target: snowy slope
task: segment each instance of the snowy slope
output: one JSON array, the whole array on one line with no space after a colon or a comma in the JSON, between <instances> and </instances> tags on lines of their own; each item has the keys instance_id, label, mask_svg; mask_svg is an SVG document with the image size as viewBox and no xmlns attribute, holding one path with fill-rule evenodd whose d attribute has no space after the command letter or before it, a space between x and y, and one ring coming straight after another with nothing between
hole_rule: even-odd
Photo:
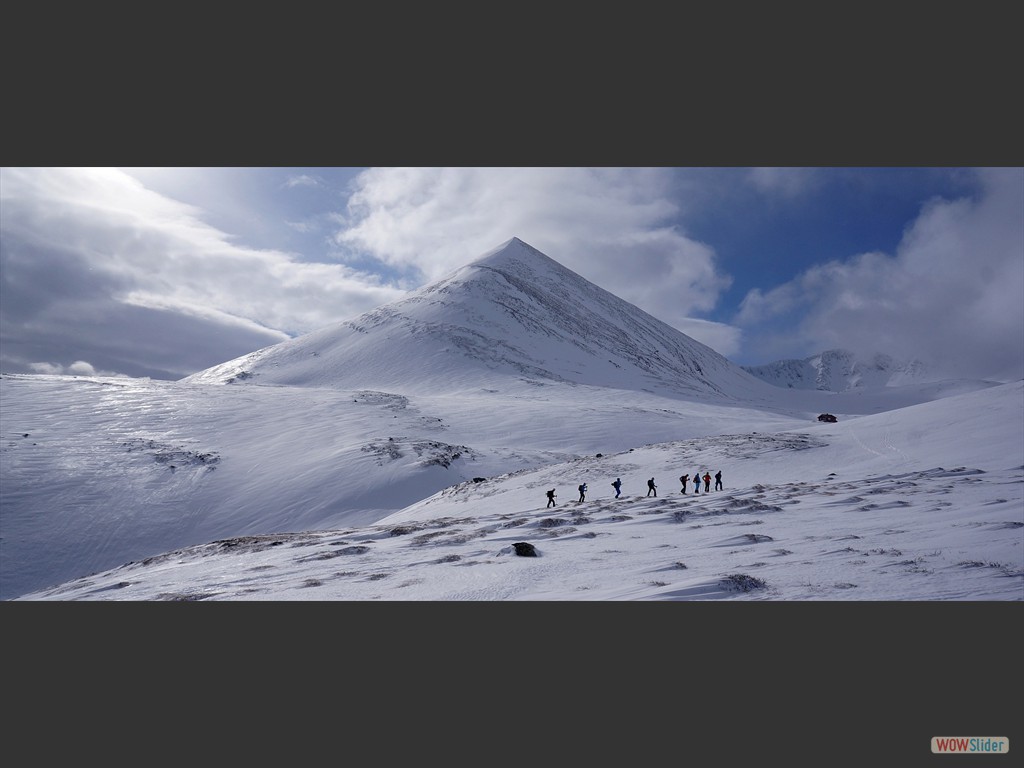
<instances>
[{"instance_id":1,"label":"snowy slope","mask_svg":"<svg viewBox=\"0 0 1024 768\"><path fill-rule=\"evenodd\" d=\"M372 522L442 489L463 481L648 443L731 431L781 429L812 420L739 406L714 406L633 393L626 403L619 391L554 383L493 391L415 396L375 390L341 390L329 388L198 385L137 379L7 375L0 377L0 479L2 483L0 554L0 597L9 598L25 588L35 588L172 549L221 537Z\"/></svg>"},{"instance_id":2,"label":"snowy slope","mask_svg":"<svg viewBox=\"0 0 1024 768\"><path fill-rule=\"evenodd\" d=\"M1024 600L1024 384L1019 382L886 413L772 433L735 434L643 446L630 451L583 458L453 486L371 525L231 538L175 550L22 597L28 600L1016 600ZM723 490L681 494L677 474L724 471ZM556 487L559 506L546 508L543 491ZM623 479L623 497L616 499L608 483L617 476ZM649 476L657 479L658 497L644 494ZM576 484L589 484L586 501L576 502ZM516 544L533 546L534 557L518 556Z\"/></svg>"}]
</instances>

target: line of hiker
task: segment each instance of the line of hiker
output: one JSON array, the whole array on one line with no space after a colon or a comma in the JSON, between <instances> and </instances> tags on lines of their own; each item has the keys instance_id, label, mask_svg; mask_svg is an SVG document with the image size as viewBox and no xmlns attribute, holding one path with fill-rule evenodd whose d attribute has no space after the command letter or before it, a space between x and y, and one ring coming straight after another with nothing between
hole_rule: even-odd
<instances>
[{"instance_id":1,"label":"line of hiker","mask_svg":"<svg viewBox=\"0 0 1024 768\"><path fill-rule=\"evenodd\" d=\"M711 491L711 484L712 476L706 470L702 477L697 471L692 477L694 495L700 492L700 484L702 480L704 484L704 492L707 493ZM721 470L718 470L714 476L715 482L715 490L723 490ZM681 493L687 494L687 482L690 481L690 476L683 474L679 479L682 485Z\"/></svg>"},{"instance_id":2,"label":"line of hiker","mask_svg":"<svg viewBox=\"0 0 1024 768\"><path fill-rule=\"evenodd\" d=\"M691 476L686 474L682 475L679 479L682 485L681 493L687 494L687 482L693 482L693 495L699 495L701 482L704 486L704 493L710 493L712 477L709 471L705 471L702 477L698 471ZM647 481L647 497L657 497L657 487L654 476ZM555 489L551 489L545 492L548 500L547 507L557 506ZM577 504L584 502L588 488L587 483L581 483L578 487L579 497ZM723 490L721 470L717 470L714 476L715 483L714 490ZM620 498L622 485L621 477L610 484L615 490L615 499Z\"/></svg>"}]
</instances>

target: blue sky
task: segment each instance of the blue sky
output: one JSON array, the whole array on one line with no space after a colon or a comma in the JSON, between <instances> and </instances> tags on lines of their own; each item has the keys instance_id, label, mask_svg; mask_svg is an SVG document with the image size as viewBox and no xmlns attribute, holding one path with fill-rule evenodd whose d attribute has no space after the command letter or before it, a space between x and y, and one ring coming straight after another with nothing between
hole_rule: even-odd
<instances>
[{"instance_id":1,"label":"blue sky","mask_svg":"<svg viewBox=\"0 0 1024 768\"><path fill-rule=\"evenodd\" d=\"M174 379L284 339L353 317L442 276L514 236L742 365L754 365L844 347L861 354L887 353L904 360L918 358L955 376L1012 380L1024 374L1024 168L760 168L726 167L694 168L414 168L6 168L0 169L0 368L5 372L104 373Z\"/></svg>"}]
</instances>

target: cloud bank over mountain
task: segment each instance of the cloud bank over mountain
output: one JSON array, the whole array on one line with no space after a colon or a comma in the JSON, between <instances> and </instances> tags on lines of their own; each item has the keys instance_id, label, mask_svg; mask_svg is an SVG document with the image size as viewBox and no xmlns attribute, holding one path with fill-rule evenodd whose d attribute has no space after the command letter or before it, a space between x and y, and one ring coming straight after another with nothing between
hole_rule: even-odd
<instances>
[{"instance_id":1,"label":"cloud bank over mountain","mask_svg":"<svg viewBox=\"0 0 1024 768\"><path fill-rule=\"evenodd\" d=\"M0 366L7 372L66 369L78 361L117 374L172 379L387 304L441 277L514 234L558 258L563 265L738 363L763 364L842 347L864 357L880 352L898 359L919 358L949 376L1013 381L1024 376L1020 287L1024 236L1021 213L1022 168L368 168L1 168Z\"/></svg>"},{"instance_id":2,"label":"cloud bank over mountain","mask_svg":"<svg viewBox=\"0 0 1024 768\"><path fill-rule=\"evenodd\" d=\"M871 252L813 267L791 281L766 291L752 290L744 299L735 322L749 332L751 341L759 338L758 325L776 323L789 316L790 333L819 349L845 348L864 358L881 351L899 359L920 359L947 375L1013 381L1024 378L1024 301L1024 179L1020 168L994 168L980 173L984 191L976 199L934 200L924 206L919 217L908 227L895 254ZM773 333L760 338L769 356L783 347Z\"/></svg>"}]
</instances>

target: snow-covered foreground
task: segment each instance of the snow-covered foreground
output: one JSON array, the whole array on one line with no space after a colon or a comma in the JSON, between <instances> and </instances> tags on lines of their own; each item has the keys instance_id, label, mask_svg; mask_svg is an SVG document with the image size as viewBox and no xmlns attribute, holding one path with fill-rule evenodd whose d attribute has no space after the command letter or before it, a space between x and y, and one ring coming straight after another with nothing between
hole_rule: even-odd
<instances>
[{"instance_id":1,"label":"snow-covered foreground","mask_svg":"<svg viewBox=\"0 0 1024 768\"><path fill-rule=\"evenodd\" d=\"M298 387L190 385L178 382L50 376L4 376L0 378L2 514L0 520L0 595L3 599L178 548L232 536L324 529L375 522L439 491L469 479L554 464L584 455L614 452L645 443L749 429L768 431L808 422L809 417L667 399L648 394L557 383L508 385L504 391L473 390L432 396Z\"/></svg>"},{"instance_id":2,"label":"snow-covered foreground","mask_svg":"<svg viewBox=\"0 0 1024 768\"><path fill-rule=\"evenodd\" d=\"M470 407L445 414L461 413L460 437L481 439L489 426L492 440L471 466L481 480L465 479L375 521L308 531L300 525L207 539L195 546L170 548L109 570L22 595L25 600L955 600L1024 600L1024 383L1017 382L883 413L845 418L831 425L764 413L754 429L739 429L749 410L714 432L700 422L698 405L681 403L660 422L637 408L643 427L610 441L608 404L579 403L561 423L575 427L560 446L549 428L524 435L500 457L501 418L529 424L514 404L485 420ZM201 432L205 414L189 413L197 448L161 460L177 462L190 487L228 469L224 454L249 455L241 471L253 479L270 475L263 488L274 508L274 488L286 479L314 487L322 475L305 475L343 447L323 442L316 406L335 418L344 394L307 391L301 428L287 418L299 393L287 388L218 389L226 397L259 398L237 414L257 412L298 449L304 435L314 453L286 460L290 450L270 455L237 424L229 442L218 446L216 469L201 459L214 436ZM34 447L4 426L4 547L9 547L8 482L33 474L32 455L71 413L42 413ZM679 474L723 470L724 489L696 495L680 493ZM109 456L108 472L138 472L139 505L155 480L100 440L92 448ZM67 553L83 543L70 522L54 519L48 530L54 551ZM368 452L367 469L402 466L416 455L405 444L392 459L382 442L378 453ZM37 474L37 492L65 499L84 492L70 476L56 490L45 491L45 475ZM397 407L396 419L430 419L429 411L385 400L372 408ZM155 424L175 424L156 402L147 433L122 438L151 441ZM670 425L683 432L688 409L698 436L667 440ZM161 446L184 446L183 436L167 430ZM159 449L138 444L136 453L161 462ZM497 475L489 471L508 461L526 466ZM549 401L532 404L535 416L552 415ZM556 488L558 506L547 509L544 491ZM623 480L623 497L616 500L610 484L617 476ZM647 444L625 447L640 433L654 436ZM150 526L181 524L170 512ZM336 489L355 483L360 473L349 471ZM517 555L517 544L532 545L535 556ZM650 476L658 486L658 498L646 496ZM576 487L585 481L590 489L580 504ZM223 414L212 431L229 429ZM217 529L195 522L197 534ZM32 493L28 482L20 482L18 493ZM12 377L4 386L31 384ZM83 388L106 386L101 382L81 382ZM70 468L84 456L68 455ZM102 422L94 409L89 424ZM104 545L96 530L94 548ZM107 443L117 430L108 425Z\"/></svg>"}]
</instances>

